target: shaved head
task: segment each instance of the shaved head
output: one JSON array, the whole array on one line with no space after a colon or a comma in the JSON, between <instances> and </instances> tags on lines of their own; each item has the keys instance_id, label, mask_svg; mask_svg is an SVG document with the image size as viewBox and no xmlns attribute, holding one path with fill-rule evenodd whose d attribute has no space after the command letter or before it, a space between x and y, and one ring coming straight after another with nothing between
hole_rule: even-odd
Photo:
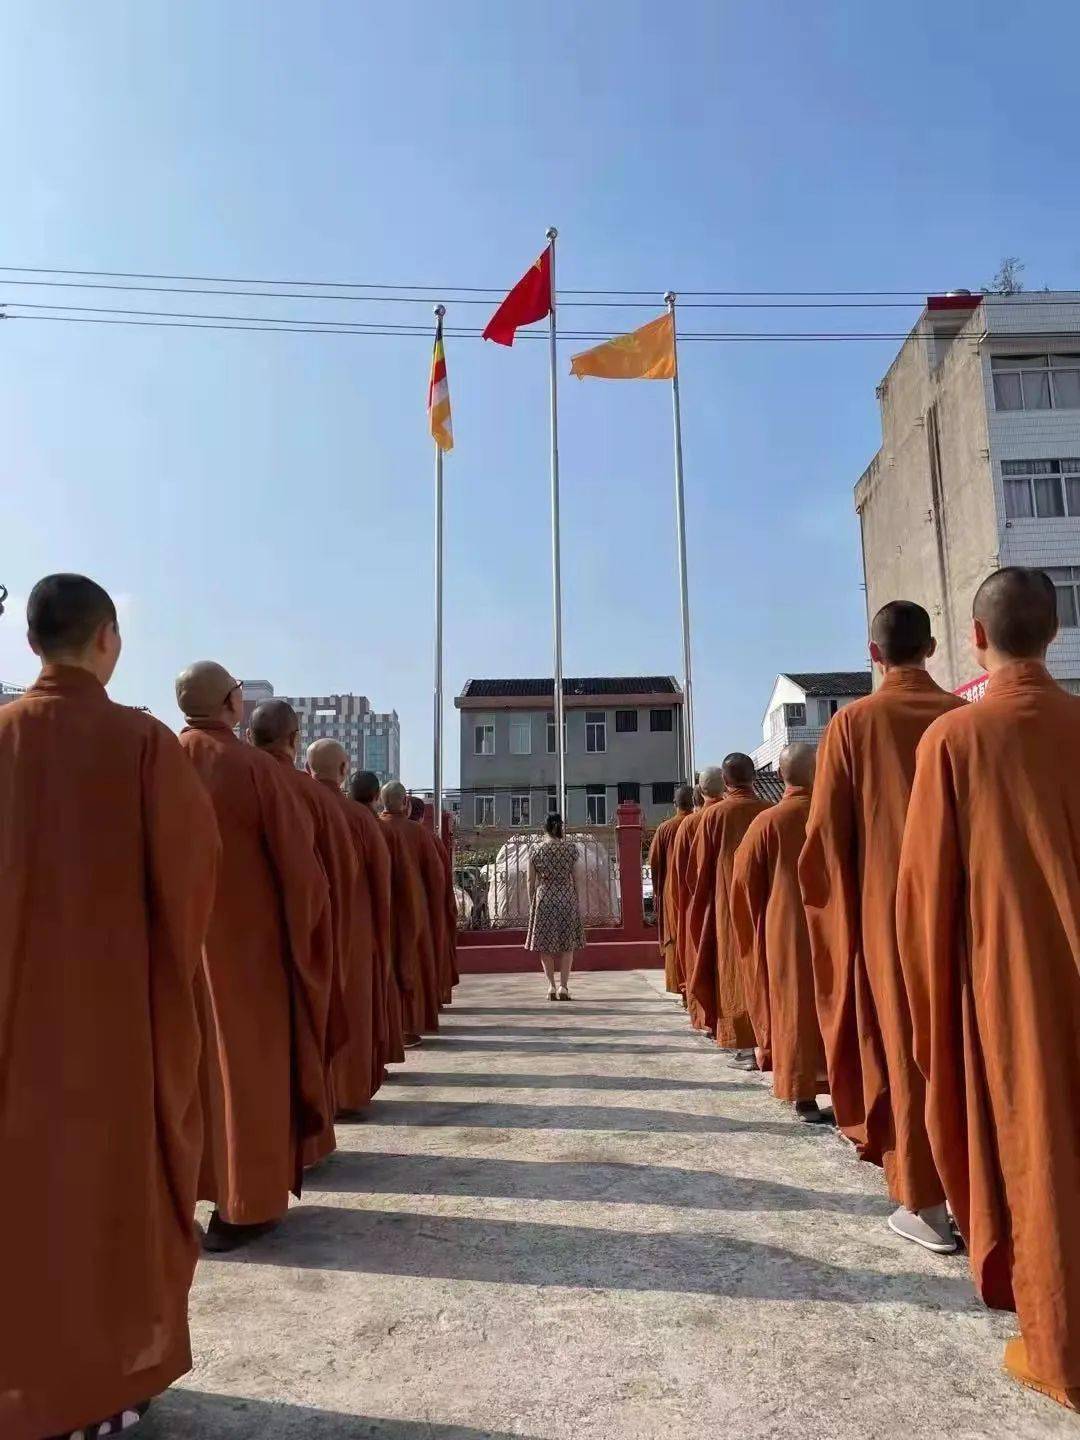
<instances>
[{"instance_id":1,"label":"shaved head","mask_svg":"<svg viewBox=\"0 0 1080 1440\"><path fill-rule=\"evenodd\" d=\"M935 644L932 636L930 616L922 606L912 601L898 600L884 605L874 617L871 626L871 642L879 653L874 658L890 665L921 664L934 652Z\"/></svg>"},{"instance_id":2,"label":"shaved head","mask_svg":"<svg viewBox=\"0 0 1080 1440\"><path fill-rule=\"evenodd\" d=\"M725 757L722 766L723 778L727 787L746 787L753 783L755 772L754 764L750 756L741 752L733 752Z\"/></svg>"},{"instance_id":3,"label":"shaved head","mask_svg":"<svg viewBox=\"0 0 1080 1440\"><path fill-rule=\"evenodd\" d=\"M1058 630L1057 596L1053 583L1043 570L1011 566L994 571L979 587L973 602L973 616L976 626L976 649L992 648L1008 659L1042 659ZM980 643L980 629L986 644Z\"/></svg>"},{"instance_id":4,"label":"shaved head","mask_svg":"<svg viewBox=\"0 0 1080 1440\"><path fill-rule=\"evenodd\" d=\"M725 781L722 767L716 766L706 766L699 772L698 785L704 797L709 798L719 798L723 795L725 788Z\"/></svg>"},{"instance_id":5,"label":"shaved head","mask_svg":"<svg viewBox=\"0 0 1080 1440\"><path fill-rule=\"evenodd\" d=\"M813 746L804 742L792 742L781 751L778 762L778 771L781 778L788 784L805 787L812 785L815 771L816 753Z\"/></svg>"},{"instance_id":6,"label":"shaved head","mask_svg":"<svg viewBox=\"0 0 1080 1440\"><path fill-rule=\"evenodd\" d=\"M421 821L424 815L425 805L423 800L415 796L411 796L408 800L408 811L410 819L414 821Z\"/></svg>"},{"instance_id":7,"label":"shaved head","mask_svg":"<svg viewBox=\"0 0 1080 1440\"><path fill-rule=\"evenodd\" d=\"M348 786L348 792L351 799L355 802L369 806L373 805L378 799L380 794L380 783L377 775L370 771L358 771L352 777Z\"/></svg>"},{"instance_id":8,"label":"shaved head","mask_svg":"<svg viewBox=\"0 0 1080 1440\"><path fill-rule=\"evenodd\" d=\"M407 793L404 785L397 781L392 781L384 785L381 792L381 799L385 810L389 813L395 815L403 815L406 809Z\"/></svg>"},{"instance_id":9,"label":"shaved head","mask_svg":"<svg viewBox=\"0 0 1080 1440\"><path fill-rule=\"evenodd\" d=\"M294 745L299 732L299 720L293 707L283 699L276 698L267 700L258 705L252 715L250 726L252 743L259 748Z\"/></svg>"},{"instance_id":10,"label":"shaved head","mask_svg":"<svg viewBox=\"0 0 1080 1440\"><path fill-rule=\"evenodd\" d=\"M117 613L111 597L100 585L85 576L69 573L58 573L44 577L34 585L27 603L28 638L32 649L45 661L58 661L76 657L89 647L103 626L117 627Z\"/></svg>"},{"instance_id":11,"label":"shaved head","mask_svg":"<svg viewBox=\"0 0 1080 1440\"><path fill-rule=\"evenodd\" d=\"M220 717L232 694L240 684L225 667L216 662L205 660L193 663L180 673L175 682L175 690L177 703L183 715L189 720L215 720Z\"/></svg>"},{"instance_id":12,"label":"shaved head","mask_svg":"<svg viewBox=\"0 0 1080 1440\"><path fill-rule=\"evenodd\" d=\"M312 743L307 750L306 759L307 770L314 778L333 782L340 786L344 781L348 768L348 754L340 743L330 738L321 738Z\"/></svg>"},{"instance_id":13,"label":"shaved head","mask_svg":"<svg viewBox=\"0 0 1080 1440\"><path fill-rule=\"evenodd\" d=\"M684 812L688 812L692 810L694 803L694 792L693 788L687 785L682 785L677 788L674 797L674 802L677 810Z\"/></svg>"}]
</instances>

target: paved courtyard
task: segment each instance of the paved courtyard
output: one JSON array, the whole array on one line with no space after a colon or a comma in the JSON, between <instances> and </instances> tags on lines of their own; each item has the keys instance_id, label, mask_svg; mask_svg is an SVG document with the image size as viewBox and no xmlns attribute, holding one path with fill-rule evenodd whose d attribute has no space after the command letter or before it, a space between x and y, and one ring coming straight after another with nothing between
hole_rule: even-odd
<instances>
[{"instance_id":1,"label":"paved courtyard","mask_svg":"<svg viewBox=\"0 0 1080 1440\"><path fill-rule=\"evenodd\" d=\"M796 1126L759 1079L730 1070L720 1054L692 1035L653 973L581 974L572 1006L549 1004L538 978L519 976L465 979L441 1035L410 1054L360 1124L340 1128L340 1150L309 1177L308 1189L275 1235L234 1256L202 1261L191 1300L195 1370L153 1409L142 1430L147 1440L347 1440L509 1440L715 1440L719 1437L845 1437L1077 1437L1076 1418L1007 1382L998 1369L1013 1317L989 1314L974 1300L963 1257L936 1258L894 1237L884 1226L889 1207L875 1171L859 1166L837 1134Z\"/></svg>"}]
</instances>

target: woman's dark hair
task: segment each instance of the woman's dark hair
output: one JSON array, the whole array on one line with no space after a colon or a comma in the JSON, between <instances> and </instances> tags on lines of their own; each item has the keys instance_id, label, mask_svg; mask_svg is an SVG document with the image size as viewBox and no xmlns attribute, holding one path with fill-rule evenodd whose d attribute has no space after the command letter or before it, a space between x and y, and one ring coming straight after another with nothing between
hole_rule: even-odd
<instances>
[{"instance_id":1,"label":"woman's dark hair","mask_svg":"<svg viewBox=\"0 0 1080 1440\"><path fill-rule=\"evenodd\" d=\"M550 814L545 821L544 826L545 833L554 839L562 839L564 836L564 827L562 817L558 814Z\"/></svg>"}]
</instances>

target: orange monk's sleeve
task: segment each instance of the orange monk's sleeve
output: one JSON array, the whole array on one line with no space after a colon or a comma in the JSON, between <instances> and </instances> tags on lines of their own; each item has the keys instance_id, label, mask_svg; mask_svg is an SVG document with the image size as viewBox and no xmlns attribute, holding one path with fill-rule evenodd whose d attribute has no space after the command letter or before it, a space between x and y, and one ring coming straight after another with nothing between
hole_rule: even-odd
<instances>
[{"instance_id":1,"label":"orange monk's sleeve","mask_svg":"<svg viewBox=\"0 0 1080 1440\"><path fill-rule=\"evenodd\" d=\"M713 941L715 930L715 898L717 867L710 857L707 820L697 827L687 867L689 898L685 927L685 938L690 967L687 979L687 993L710 1010L715 1006L713 1000L715 953Z\"/></svg>"},{"instance_id":2,"label":"orange monk's sleeve","mask_svg":"<svg viewBox=\"0 0 1080 1440\"><path fill-rule=\"evenodd\" d=\"M767 829L754 821L735 853L731 889L732 916L747 999L747 1006L759 1047L766 1052L771 1049L771 1017L766 942L766 916L770 886Z\"/></svg>"},{"instance_id":3,"label":"orange monk's sleeve","mask_svg":"<svg viewBox=\"0 0 1080 1440\"><path fill-rule=\"evenodd\" d=\"M202 1145L202 1121L198 1074L201 1041L195 990L195 980L212 911L221 845L212 802L189 759L164 725L150 737L143 793L149 928L149 984L156 1119L165 1176L178 1224L185 1233L191 1231Z\"/></svg>"},{"instance_id":4,"label":"orange monk's sleeve","mask_svg":"<svg viewBox=\"0 0 1080 1440\"><path fill-rule=\"evenodd\" d=\"M827 727L820 746L805 842L800 856L798 873L810 935L816 997L820 1024L827 1046L840 1029L845 1015L855 1004L852 976L860 932L860 905L855 818L855 785L846 726L841 712Z\"/></svg>"},{"instance_id":5,"label":"orange monk's sleeve","mask_svg":"<svg viewBox=\"0 0 1080 1440\"><path fill-rule=\"evenodd\" d=\"M390 975L391 969L391 866L390 853L385 839L376 822L375 826L368 826L365 835L365 846L364 855L371 900L375 949L382 974Z\"/></svg>"}]
</instances>

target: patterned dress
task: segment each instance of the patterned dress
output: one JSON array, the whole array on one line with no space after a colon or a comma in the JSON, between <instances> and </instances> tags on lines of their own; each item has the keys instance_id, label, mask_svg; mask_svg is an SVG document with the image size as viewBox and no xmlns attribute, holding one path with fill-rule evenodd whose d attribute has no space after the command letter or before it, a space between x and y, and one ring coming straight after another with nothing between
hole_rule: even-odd
<instances>
[{"instance_id":1,"label":"patterned dress","mask_svg":"<svg viewBox=\"0 0 1080 1440\"><path fill-rule=\"evenodd\" d=\"M531 903L528 929L525 944L526 949L544 954L557 955L581 949L585 944L585 934L580 914L575 879L575 867L579 857L578 845L566 839L542 843L535 850L530 862L536 874L536 891Z\"/></svg>"}]
</instances>

